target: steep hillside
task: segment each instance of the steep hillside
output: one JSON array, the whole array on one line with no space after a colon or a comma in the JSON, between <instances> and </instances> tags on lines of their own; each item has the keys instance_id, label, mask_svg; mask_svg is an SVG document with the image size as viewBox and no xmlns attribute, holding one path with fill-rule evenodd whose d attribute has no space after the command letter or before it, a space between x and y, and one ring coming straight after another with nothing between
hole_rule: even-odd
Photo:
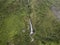
<instances>
[{"instance_id":1,"label":"steep hillside","mask_svg":"<svg viewBox=\"0 0 60 45\"><path fill-rule=\"evenodd\" d=\"M59 4L60 1L59 0L55 1L57 0L0 0L0 45L60 45L60 20L59 22L57 18L60 16L57 17L54 11L55 9L53 11L52 7L54 6L58 8L56 9L60 9L59 6L60 2ZM33 30L33 34L29 34L31 33L31 30ZM34 41L31 41L32 40Z\"/></svg>"}]
</instances>

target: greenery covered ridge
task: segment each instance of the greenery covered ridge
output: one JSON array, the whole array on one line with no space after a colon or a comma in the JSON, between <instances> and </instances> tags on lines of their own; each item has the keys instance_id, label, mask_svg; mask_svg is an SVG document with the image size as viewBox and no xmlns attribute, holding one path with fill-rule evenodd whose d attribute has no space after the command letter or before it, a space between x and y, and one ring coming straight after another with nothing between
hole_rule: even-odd
<instances>
[{"instance_id":1,"label":"greenery covered ridge","mask_svg":"<svg viewBox=\"0 0 60 45\"><path fill-rule=\"evenodd\" d=\"M59 43L60 39L60 35L59 37L60 33L59 30L60 32L60 24L56 19L54 15L50 9L50 6L53 4L47 1L49 0L32 0L30 1L31 5L30 3L30 7L29 9L28 6L29 3L27 1L29 0L1 0L0 3L1 1L0 6L0 45L10 45L8 44L13 45L13 44L16 45L44 45L42 44L46 45L50 45L49 44L53 45L57 45L59 44L54 44L54 42L58 43L57 42ZM32 36L36 39L31 43L30 41L31 41L29 34L30 30L29 32L29 21L28 23L29 19L28 15L29 17L29 14L31 16L33 27L35 31L35 34ZM23 34L22 30L26 30L25 31Z\"/></svg>"},{"instance_id":2,"label":"greenery covered ridge","mask_svg":"<svg viewBox=\"0 0 60 45\"><path fill-rule=\"evenodd\" d=\"M40 15L38 16L39 18L38 21L37 21L38 23L37 23L35 28L36 28L36 30L38 30L38 31L36 31L38 34L36 36L39 35L39 39L40 39L40 36L42 40L45 40L43 38L45 38L46 39L47 38L47 40L49 39L49 40L54 40L55 41L58 37L56 37L56 35L59 35L58 32L55 31L59 31L59 27L60 27L60 25L59 22L56 21L53 17L52 12L50 12L50 9L45 5L45 3L43 2L45 6L45 7L44 6L42 6L43 4L40 5L40 7L38 9L36 9L37 15ZM41 10L42 13L40 13L39 9ZM48 11L48 14L47 14L47 11ZM56 38L54 39L54 37ZM43 13L44 12L44 14ZM49 14L49 13L51 13ZM42 19L40 20L40 19ZM59 26L57 27L57 26ZM38 39L38 37L37 38ZM38 6L37 6L38 7ZM40 9L41 8L41 9ZM39 13L38 13L39 12ZM38 22L39 21L39 22ZM57 23L58 23L58 24ZM38 32L39 32L39 33ZM43 33L43 34L42 34ZM54 35L55 35L55 36ZM58 39L59 40L59 39Z\"/></svg>"}]
</instances>

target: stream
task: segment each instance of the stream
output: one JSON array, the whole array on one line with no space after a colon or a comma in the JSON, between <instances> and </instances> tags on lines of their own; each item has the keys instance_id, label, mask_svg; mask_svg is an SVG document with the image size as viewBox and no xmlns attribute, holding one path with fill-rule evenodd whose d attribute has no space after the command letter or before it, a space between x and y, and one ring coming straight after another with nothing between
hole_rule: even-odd
<instances>
[{"instance_id":1,"label":"stream","mask_svg":"<svg viewBox=\"0 0 60 45\"><path fill-rule=\"evenodd\" d=\"M32 24L31 18L29 18L29 26L30 34L31 42L35 41L34 40L33 36L34 32ZM30 0L28 0L28 5L30 2ZM29 4L28 7L29 9ZM30 16L30 15L29 14L29 16Z\"/></svg>"},{"instance_id":2,"label":"stream","mask_svg":"<svg viewBox=\"0 0 60 45\"><path fill-rule=\"evenodd\" d=\"M34 39L32 36L34 33L32 23L31 19L29 19L29 20L30 32L31 42L35 40Z\"/></svg>"},{"instance_id":3,"label":"stream","mask_svg":"<svg viewBox=\"0 0 60 45\"><path fill-rule=\"evenodd\" d=\"M33 33L33 29L31 20L29 18L30 28L30 35L34 34Z\"/></svg>"}]
</instances>

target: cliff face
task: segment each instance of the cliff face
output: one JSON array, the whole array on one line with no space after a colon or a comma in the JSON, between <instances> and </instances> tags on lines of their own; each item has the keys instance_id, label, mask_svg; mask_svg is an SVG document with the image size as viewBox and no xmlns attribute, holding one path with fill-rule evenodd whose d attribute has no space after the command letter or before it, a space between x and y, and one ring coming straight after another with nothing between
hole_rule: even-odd
<instances>
[{"instance_id":1,"label":"cliff face","mask_svg":"<svg viewBox=\"0 0 60 45\"><path fill-rule=\"evenodd\" d=\"M46 45L44 44L49 45L56 45L60 44L59 40L60 42L60 21L57 21L57 18L56 18L54 10L55 10L55 8L52 12L52 6L54 6L59 7L59 3L56 3L59 1L49 0L51 1L47 0L1 0L0 3L0 45L44 45L42 44ZM32 30L33 34L31 36L30 34ZM31 42L31 41L33 37L34 40Z\"/></svg>"}]
</instances>

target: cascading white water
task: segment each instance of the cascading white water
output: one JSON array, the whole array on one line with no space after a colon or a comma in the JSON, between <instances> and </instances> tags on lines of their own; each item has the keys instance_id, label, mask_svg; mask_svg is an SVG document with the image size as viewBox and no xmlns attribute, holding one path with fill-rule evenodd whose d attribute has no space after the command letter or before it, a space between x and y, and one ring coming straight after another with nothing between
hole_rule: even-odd
<instances>
[{"instance_id":1,"label":"cascading white water","mask_svg":"<svg viewBox=\"0 0 60 45\"><path fill-rule=\"evenodd\" d=\"M31 36L34 34L33 29L32 22L30 18L29 17L29 21L30 33L31 42L35 41L33 40L35 39ZM31 0L28 0L28 5L30 2L29 1ZM28 6L28 8L29 8L29 7ZM30 15L29 14L29 16L30 16Z\"/></svg>"},{"instance_id":2,"label":"cascading white water","mask_svg":"<svg viewBox=\"0 0 60 45\"><path fill-rule=\"evenodd\" d=\"M34 32L33 31L32 23L30 19L29 18L30 28L30 34L31 36Z\"/></svg>"},{"instance_id":3,"label":"cascading white water","mask_svg":"<svg viewBox=\"0 0 60 45\"><path fill-rule=\"evenodd\" d=\"M34 34L32 24L31 19L29 19L30 31L31 42L35 41L33 40L35 39L31 36Z\"/></svg>"}]
</instances>

